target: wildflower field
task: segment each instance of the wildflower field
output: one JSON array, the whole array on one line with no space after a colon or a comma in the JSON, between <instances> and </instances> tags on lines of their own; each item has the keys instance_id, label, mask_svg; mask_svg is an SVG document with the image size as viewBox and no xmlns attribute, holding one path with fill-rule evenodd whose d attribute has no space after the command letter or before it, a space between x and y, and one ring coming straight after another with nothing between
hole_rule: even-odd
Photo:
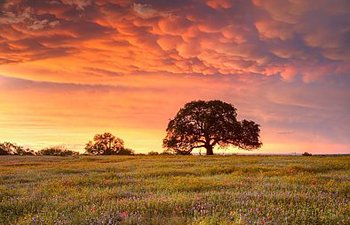
<instances>
[{"instance_id":1,"label":"wildflower field","mask_svg":"<svg viewBox=\"0 0 350 225\"><path fill-rule=\"evenodd\" d=\"M0 157L0 224L150 224L299 224L350 224L350 156L309 157L295 156L143 156L87 156L55 157L39 156L35 157L15 156Z\"/></svg>"}]
</instances>

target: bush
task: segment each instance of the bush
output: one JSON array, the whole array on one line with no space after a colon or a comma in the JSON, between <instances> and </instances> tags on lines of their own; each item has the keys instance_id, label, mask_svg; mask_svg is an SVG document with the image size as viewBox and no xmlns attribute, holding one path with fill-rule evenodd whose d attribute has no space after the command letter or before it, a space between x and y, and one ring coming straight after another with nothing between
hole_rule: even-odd
<instances>
[{"instance_id":1,"label":"bush","mask_svg":"<svg viewBox=\"0 0 350 225\"><path fill-rule=\"evenodd\" d=\"M168 151L163 151L163 152L159 154L161 155L174 155L174 154Z\"/></svg>"},{"instance_id":2,"label":"bush","mask_svg":"<svg viewBox=\"0 0 350 225\"><path fill-rule=\"evenodd\" d=\"M23 155L30 156L34 156L37 154L34 152L35 151L28 148L24 149L26 148L21 147L17 149L17 154L15 155Z\"/></svg>"},{"instance_id":3,"label":"bush","mask_svg":"<svg viewBox=\"0 0 350 225\"><path fill-rule=\"evenodd\" d=\"M125 148L123 148L119 150L117 154L116 152L116 155L134 155L134 151L131 149Z\"/></svg>"},{"instance_id":4,"label":"bush","mask_svg":"<svg viewBox=\"0 0 350 225\"><path fill-rule=\"evenodd\" d=\"M156 155L159 155L159 153L155 151L151 151L147 153L149 154L147 155L152 155L150 156L154 155L152 156Z\"/></svg>"},{"instance_id":5,"label":"bush","mask_svg":"<svg viewBox=\"0 0 350 225\"><path fill-rule=\"evenodd\" d=\"M305 152L301 155L304 156L312 156L312 154L307 152Z\"/></svg>"},{"instance_id":6,"label":"bush","mask_svg":"<svg viewBox=\"0 0 350 225\"><path fill-rule=\"evenodd\" d=\"M49 147L41 150L37 153L40 155L55 156L66 156L79 155L79 153L75 151L69 150L61 146L52 146L54 147Z\"/></svg>"}]
</instances>

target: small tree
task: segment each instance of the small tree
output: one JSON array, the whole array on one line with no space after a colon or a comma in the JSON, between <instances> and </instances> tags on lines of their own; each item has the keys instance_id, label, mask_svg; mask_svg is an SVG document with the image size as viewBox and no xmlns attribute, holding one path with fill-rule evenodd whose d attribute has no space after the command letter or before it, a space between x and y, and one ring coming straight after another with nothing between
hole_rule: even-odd
<instances>
[{"instance_id":1,"label":"small tree","mask_svg":"<svg viewBox=\"0 0 350 225\"><path fill-rule=\"evenodd\" d=\"M89 141L86 145L85 149L87 154L102 155L117 155L117 154L125 152L126 149L124 147L124 141L121 139L116 137L110 133L106 133L102 134L96 134L94 137L93 141Z\"/></svg>"},{"instance_id":2,"label":"small tree","mask_svg":"<svg viewBox=\"0 0 350 225\"><path fill-rule=\"evenodd\" d=\"M192 150L196 148L206 148L206 155L213 155L213 149L216 145L225 148L231 145L236 146L242 149L249 150L259 148L262 144L259 139L259 134L260 130L259 125L252 121L245 120L241 121L237 121L236 116L237 116L236 109L233 105L217 100L211 101L193 101L186 104L177 114L174 119L170 120L167 129L167 134L163 141L163 147L178 154L186 155L191 154Z\"/></svg>"},{"instance_id":3,"label":"small tree","mask_svg":"<svg viewBox=\"0 0 350 225\"><path fill-rule=\"evenodd\" d=\"M305 152L301 155L304 156L312 156L312 154L307 152Z\"/></svg>"}]
</instances>

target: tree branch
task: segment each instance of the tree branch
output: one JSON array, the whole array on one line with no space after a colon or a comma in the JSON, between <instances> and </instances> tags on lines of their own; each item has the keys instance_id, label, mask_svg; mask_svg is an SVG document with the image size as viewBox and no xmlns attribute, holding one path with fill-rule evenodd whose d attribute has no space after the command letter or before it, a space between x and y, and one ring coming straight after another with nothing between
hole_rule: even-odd
<instances>
[{"instance_id":1,"label":"tree branch","mask_svg":"<svg viewBox=\"0 0 350 225\"><path fill-rule=\"evenodd\" d=\"M205 147L205 145L201 145L199 146L195 146L190 149L193 150L194 148L198 148Z\"/></svg>"},{"instance_id":2,"label":"tree branch","mask_svg":"<svg viewBox=\"0 0 350 225\"><path fill-rule=\"evenodd\" d=\"M197 139L199 140L195 140L195 142L199 142L205 144L207 143L203 140Z\"/></svg>"}]
</instances>

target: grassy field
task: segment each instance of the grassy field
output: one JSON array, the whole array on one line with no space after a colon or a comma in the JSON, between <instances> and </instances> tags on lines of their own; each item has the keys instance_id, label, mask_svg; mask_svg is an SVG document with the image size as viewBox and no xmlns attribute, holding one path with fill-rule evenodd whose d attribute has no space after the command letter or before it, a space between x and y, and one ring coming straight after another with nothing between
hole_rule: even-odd
<instances>
[{"instance_id":1,"label":"grassy field","mask_svg":"<svg viewBox=\"0 0 350 225\"><path fill-rule=\"evenodd\" d=\"M87 156L73 157L10 157L0 157L0 224L9 224L279 224L350 224L350 156L328 157L270 156L132 156L91 157Z\"/></svg>"}]
</instances>

